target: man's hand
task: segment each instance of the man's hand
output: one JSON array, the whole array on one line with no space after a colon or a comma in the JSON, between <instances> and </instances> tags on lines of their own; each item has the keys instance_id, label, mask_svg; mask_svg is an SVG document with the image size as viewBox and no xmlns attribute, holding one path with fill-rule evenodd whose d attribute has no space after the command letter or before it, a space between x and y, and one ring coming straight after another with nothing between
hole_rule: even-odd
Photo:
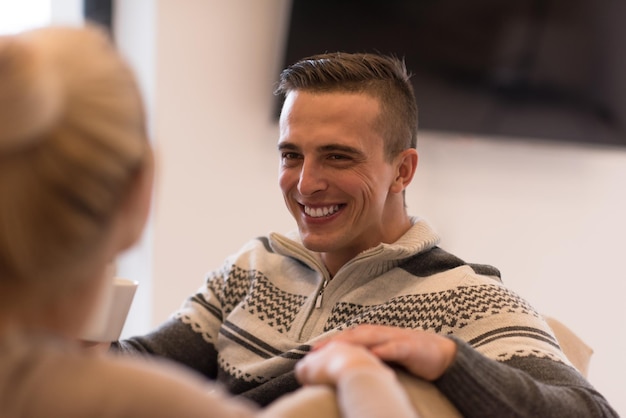
<instances>
[{"instance_id":1,"label":"man's hand","mask_svg":"<svg viewBox=\"0 0 626 418\"><path fill-rule=\"evenodd\" d=\"M452 363L456 355L456 344L450 339L440 335L420 330L378 325L360 325L354 328L344 331L315 346L314 351L321 350L326 345L334 343L345 343L363 346L383 361L395 363L404 367L413 374L428 381L436 380L445 372Z\"/></svg>"},{"instance_id":2,"label":"man's hand","mask_svg":"<svg viewBox=\"0 0 626 418\"><path fill-rule=\"evenodd\" d=\"M392 373L391 369L363 346L340 342L331 341L323 346L307 354L304 359L297 363L295 370L296 376L301 384L324 384L333 386L337 385L342 376L353 370L361 370L368 369L373 370L377 373Z\"/></svg>"}]
</instances>

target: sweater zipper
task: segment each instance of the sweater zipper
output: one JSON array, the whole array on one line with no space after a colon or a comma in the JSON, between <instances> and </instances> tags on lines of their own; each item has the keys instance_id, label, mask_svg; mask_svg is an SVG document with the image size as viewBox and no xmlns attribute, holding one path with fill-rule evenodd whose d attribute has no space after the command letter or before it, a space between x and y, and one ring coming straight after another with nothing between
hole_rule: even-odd
<instances>
[{"instance_id":1,"label":"sweater zipper","mask_svg":"<svg viewBox=\"0 0 626 418\"><path fill-rule=\"evenodd\" d=\"M317 310L318 309L321 308L321 307L323 296L324 291L328 283L328 279L325 278L321 288L316 298L315 306Z\"/></svg>"}]
</instances>

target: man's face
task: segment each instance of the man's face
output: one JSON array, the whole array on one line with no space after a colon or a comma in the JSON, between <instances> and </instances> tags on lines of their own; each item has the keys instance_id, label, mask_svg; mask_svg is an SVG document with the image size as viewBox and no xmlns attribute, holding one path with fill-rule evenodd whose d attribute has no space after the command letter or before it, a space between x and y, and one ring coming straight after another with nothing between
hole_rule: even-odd
<instances>
[{"instance_id":1,"label":"man's face","mask_svg":"<svg viewBox=\"0 0 626 418\"><path fill-rule=\"evenodd\" d=\"M327 266L331 258L341 265L362 251L377 245L381 242L389 242L387 229L397 213L388 210L390 199L402 199L398 191L391 190L397 170L396 164L386 161L383 146L383 139L374 126L380 110L379 102L373 97L361 94L340 92L318 93L296 91L288 94L280 117L280 135L278 147L280 154L279 184L288 208L295 219L304 245L311 250L321 252Z\"/></svg>"}]
</instances>

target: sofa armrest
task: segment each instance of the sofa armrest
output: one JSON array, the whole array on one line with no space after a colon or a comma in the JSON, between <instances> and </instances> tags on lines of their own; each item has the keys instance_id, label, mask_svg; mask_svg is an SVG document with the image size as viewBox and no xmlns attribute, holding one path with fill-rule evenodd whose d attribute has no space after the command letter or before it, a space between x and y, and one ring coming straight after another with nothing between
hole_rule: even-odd
<instances>
[{"instance_id":1,"label":"sofa armrest","mask_svg":"<svg viewBox=\"0 0 626 418\"><path fill-rule=\"evenodd\" d=\"M583 376L587 377L588 375L589 364L594 350L579 337L569 328L559 321L549 316L544 315L544 318L553 331L562 350L572 364Z\"/></svg>"},{"instance_id":2,"label":"sofa armrest","mask_svg":"<svg viewBox=\"0 0 626 418\"><path fill-rule=\"evenodd\" d=\"M335 392L332 388L325 386L306 386L282 397L265 408L259 416L263 418L316 418L320 417L331 418L342 418ZM461 417L461 415L445 396L432 384L399 370L398 378L420 418L450 418Z\"/></svg>"}]
</instances>

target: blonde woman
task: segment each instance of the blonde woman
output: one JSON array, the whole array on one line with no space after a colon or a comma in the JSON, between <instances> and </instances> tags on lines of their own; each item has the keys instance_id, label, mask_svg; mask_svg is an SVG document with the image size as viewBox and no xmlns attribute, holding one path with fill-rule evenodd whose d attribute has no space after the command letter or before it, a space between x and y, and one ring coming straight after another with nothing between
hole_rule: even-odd
<instances>
[{"instance_id":1,"label":"blonde woman","mask_svg":"<svg viewBox=\"0 0 626 418\"><path fill-rule=\"evenodd\" d=\"M153 154L147 138L143 106L133 74L102 32L92 27L80 28L44 28L13 36L0 36L0 414L3 418L72 417L248 417L259 412L250 406L228 398L199 375L162 361L111 357L84 351L76 342L103 285L107 265L120 252L134 244L142 232L149 210L153 176ZM358 400L363 390L373 390L394 405L385 409L395 416L411 416L413 412L393 376L383 364L364 349L343 345L336 349L332 369L312 356L302 383L325 383L339 387L347 405ZM377 377L368 389L358 385L344 387L343 381L369 375ZM348 417L358 409L350 408Z\"/></svg>"}]
</instances>

